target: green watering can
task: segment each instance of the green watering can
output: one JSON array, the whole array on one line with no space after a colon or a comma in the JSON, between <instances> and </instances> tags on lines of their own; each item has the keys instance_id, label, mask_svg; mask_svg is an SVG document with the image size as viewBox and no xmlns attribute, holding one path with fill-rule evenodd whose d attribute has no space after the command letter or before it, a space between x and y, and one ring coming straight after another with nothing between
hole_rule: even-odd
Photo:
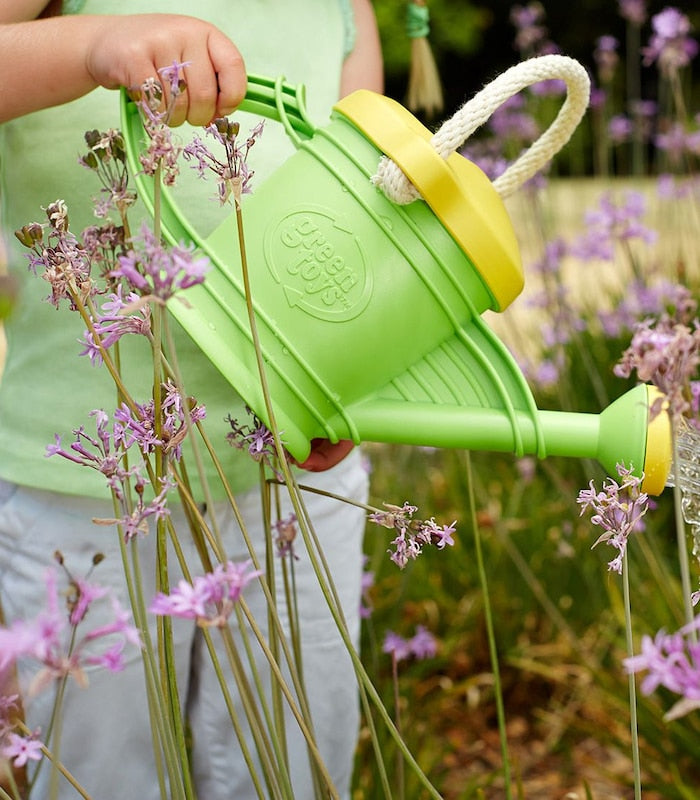
<instances>
[{"instance_id":1,"label":"green watering can","mask_svg":"<svg viewBox=\"0 0 700 800\"><path fill-rule=\"evenodd\" d=\"M588 78L580 64L561 56L544 56L503 74L465 106L469 114L433 135L399 104L375 93L358 90L335 105L328 124L316 129L305 113L303 88L251 75L242 109L280 121L296 146L296 152L243 203L247 257L256 322L275 417L287 450L301 463L308 455L312 439L390 442L531 454L596 458L612 476L619 461L645 474L644 490L656 495L663 490L670 468L670 432L664 414L649 422L652 388L640 384L599 414L540 411L516 362L481 316L486 310L503 311L523 289L523 274L515 235L501 198L510 183L522 183L567 140L588 102ZM187 291L188 304L170 303L173 315L258 416L268 423L243 287L236 221L228 218L203 241L164 188L161 215L162 234L172 243L191 241L209 256L213 266L204 283ZM569 94L556 123L494 184L472 163L454 151L465 139L465 130L482 124L497 104L532 82L561 75L563 65ZM153 211L153 183L139 173L138 153L145 136L137 107L123 94L122 121L129 160L142 200ZM386 178L393 168L406 185L399 203L376 176L381 158Z\"/></svg>"}]
</instances>

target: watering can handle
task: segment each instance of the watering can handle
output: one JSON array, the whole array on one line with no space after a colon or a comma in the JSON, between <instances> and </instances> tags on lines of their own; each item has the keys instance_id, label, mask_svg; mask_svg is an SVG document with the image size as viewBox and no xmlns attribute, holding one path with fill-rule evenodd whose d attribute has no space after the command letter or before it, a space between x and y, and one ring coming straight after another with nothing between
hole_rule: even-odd
<instances>
[{"instance_id":1,"label":"watering can handle","mask_svg":"<svg viewBox=\"0 0 700 800\"><path fill-rule=\"evenodd\" d=\"M303 85L293 86L284 82L282 78L271 79L250 73L247 77L247 92L238 109L281 122L287 134L297 148L303 140L310 139L316 128L308 118L305 102L305 89ZM129 168L137 187L138 193L150 214L154 213L154 182L143 174L139 160L144 134L144 130L138 105L130 99L126 90L121 91L121 122ZM197 241L198 237L188 221L170 198L169 193L164 192L161 202L161 222L164 235L174 244L182 240Z\"/></svg>"},{"instance_id":2,"label":"watering can handle","mask_svg":"<svg viewBox=\"0 0 700 800\"><path fill-rule=\"evenodd\" d=\"M431 144L439 155L445 159L457 150L476 129L485 123L497 108L524 88L545 80L559 79L566 83L568 97L551 126L500 176L493 181L493 186L502 197L510 195L547 163L567 142L580 121L588 105L590 90L590 82L587 72L580 63L568 57L559 55L546 55L522 62L512 67L488 84L441 126L431 139ZM387 157L382 157L372 182L381 188L389 199L398 204L408 204L421 196L396 164Z\"/></svg>"}]
</instances>

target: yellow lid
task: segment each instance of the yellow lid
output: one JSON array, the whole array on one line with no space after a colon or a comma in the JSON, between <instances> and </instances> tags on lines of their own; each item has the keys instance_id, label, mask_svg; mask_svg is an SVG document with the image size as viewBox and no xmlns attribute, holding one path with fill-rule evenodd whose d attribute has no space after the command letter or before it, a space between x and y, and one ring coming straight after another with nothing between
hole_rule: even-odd
<instances>
[{"instance_id":1,"label":"yellow lid","mask_svg":"<svg viewBox=\"0 0 700 800\"><path fill-rule=\"evenodd\" d=\"M488 178L477 166L456 152L444 159L437 153L431 143L432 134L408 111L394 100L367 90L358 90L339 101L334 108L350 120L385 154L398 165L474 265L494 298L494 310L500 311L507 307L522 290L524 282L519 249L509 217L501 199Z\"/></svg>"},{"instance_id":2,"label":"yellow lid","mask_svg":"<svg viewBox=\"0 0 700 800\"><path fill-rule=\"evenodd\" d=\"M644 468L644 479L641 486L642 490L652 495L661 495L668 479L671 467L672 457L671 424L668 415L664 409L650 421L648 426ZM663 394L655 386L647 385L647 399L649 408Z\"/></svg>"}]
</instances>

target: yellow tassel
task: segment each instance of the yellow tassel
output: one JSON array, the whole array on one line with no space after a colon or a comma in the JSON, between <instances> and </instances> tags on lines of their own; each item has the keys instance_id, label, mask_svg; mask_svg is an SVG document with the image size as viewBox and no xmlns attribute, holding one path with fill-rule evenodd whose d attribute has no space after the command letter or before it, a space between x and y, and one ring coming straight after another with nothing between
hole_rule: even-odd
<instances>
[{"instance_id":1,"label":"yellow tassel","mask_svg":"<svg viewBox=\"0 0 700 800\"><path fill-rule=\"evenodd\" d=\"M437 66L427 37L429 32L429 12L424 0L414 0L407 5L407 33L411 40L411 60L406 103L411 112L424 112L427 117L431 118L443 110L444 104L442 88Z\"/></svg>"}]
</instances>

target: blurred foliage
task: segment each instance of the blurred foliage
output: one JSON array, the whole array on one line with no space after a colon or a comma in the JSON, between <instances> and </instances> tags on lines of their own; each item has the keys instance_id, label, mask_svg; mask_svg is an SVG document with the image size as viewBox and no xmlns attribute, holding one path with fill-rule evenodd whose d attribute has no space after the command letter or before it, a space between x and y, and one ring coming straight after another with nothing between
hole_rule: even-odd
<instances>
[{"instance_id":1,"label":"blurred foliage","mask_svg":"<svg viewBox=\"0 0 700 800\"><path fill-rule=\"evenodd\" d=\"M431 25L430 40L435 52L442 58L447 54L453 54L464 57L474 54L479 48L482 42L482 33L489 23L491 16L487 10L476 6L469 0L432 0L429 4ZM410 39L406 34L406 10L409 3L393 0L375 0L374 5L382 41L386 72L391 78L399 77L407 71L410 60Z\"/></svg>"}]
</instances>

